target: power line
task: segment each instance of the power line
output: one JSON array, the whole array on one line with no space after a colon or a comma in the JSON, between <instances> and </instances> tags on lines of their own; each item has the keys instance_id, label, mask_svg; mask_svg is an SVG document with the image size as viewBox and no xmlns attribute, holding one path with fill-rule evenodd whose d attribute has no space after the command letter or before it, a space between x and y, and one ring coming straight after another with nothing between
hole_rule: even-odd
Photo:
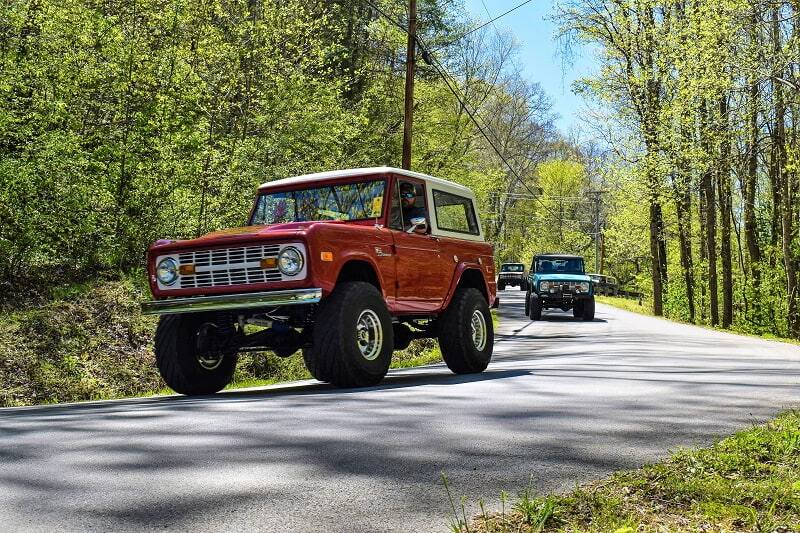
<instances>
[{"instance_id":1,"label":"power line","mask_svg":"<svg viewBox=\"0 0 800 533\"><path fill-rule=\"evenodd\" d=\"M536 194L508 161L486 132L489 128L485 125L481 126L476 117L477 113L472 111L466 103L466 98L458 91L455 78L450 75L438 59L431 53L429 48L419 36L415 34L415 40L423 50L423 59L430 60L429 64L434 68L463 108L478 130L515 178L525 187L544 208L552 214L555 214L549 207L540 200ZM367 4L405 33L409 34L408 29L385 13L370 0L366 0ZM533 0L527 0L492 20L488 24L528 3ZM498 141L497 137L492 131L492 136ZM454 80L452 86L449 77ZM479 29L475 28L468 33Z\"/></svg>"},{"instance_id":2,"label":"power line","mask_svg":"<svg viewBox=\"0 0 800 533\"><path fill-rule=\"evenodd\" d=\"M508 168L529 190L534 195L534 191L530 190L516 171L508 162L500 151L494 144L477 121L473 113L460 94L450 83L446 70L434 56L428 54L427 57L431 60L430 64L437 72L446 84L448 88L462 106L470 118L490 145ZM377 6L370 0L365 1L382 16L391 22L405 33L408 34L408 29L388 15ZM419 36L415 36L416 40L426 53L430 50ZM525 3L532 1L528 0Z\"/></svg>"},{"instance_id":3,"label":"power line","mask_svg":"<svg viewBox=\"0 0 800 533\"><path fill-rule=\"evenodd\" d=\"M448 42L438 46L437 49L444 48L453 44L458 41L488 25L493 23L508 14L520 8L534 0L527 0L490 20L481 24L478 26L466 32L460 36Z\"/></svg>"},{"instance_id":4,"label":"power line","mask_svg":"<svg viewBox=\"0 0 800 533\"><path fill-rule=\"evenodd\" d=\"M485 130L491 131L486 124L482 126L478 122L476 116L482 119L477 113L471 110L466 102L466 98L459 92L454 78L446 70L435 56L428 54L432 61L430 64L437 72L443 80L448 88L458 101L478 130L505 165L509 170L517 179L545 209L552 212L550 208L541 201L535 191L533 191L523 178L508 161L486 132ZM418 37L418 42L423 48L427 48L422 40ZM492 131L492 136L498 141L497 137ZM449 78L453 79L452 86Z\"/></svg>"}]
</instances>

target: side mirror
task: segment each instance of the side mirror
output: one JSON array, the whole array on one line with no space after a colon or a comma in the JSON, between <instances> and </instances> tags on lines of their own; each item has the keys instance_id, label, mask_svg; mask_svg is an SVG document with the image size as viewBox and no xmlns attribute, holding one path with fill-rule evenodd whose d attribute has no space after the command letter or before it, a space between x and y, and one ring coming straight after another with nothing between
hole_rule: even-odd
<instances>
[{"instance_id":1,"label":"side mirror","mask_svg":"<svg viewBox=\"0 0 800 533\"><path fill-rule=\"evenodd\" d=\"M411 227L405 232L409 233L427 233L428 226L427 221L424 217L415 217L410 219Z\"/></svg>"}]
</instances>

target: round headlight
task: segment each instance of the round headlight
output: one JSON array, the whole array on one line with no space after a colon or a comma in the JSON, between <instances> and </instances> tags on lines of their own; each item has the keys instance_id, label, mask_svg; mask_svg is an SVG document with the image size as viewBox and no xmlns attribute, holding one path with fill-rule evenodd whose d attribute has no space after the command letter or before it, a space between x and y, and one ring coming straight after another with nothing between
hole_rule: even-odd
<instances>
[{"instance_id":1,"label":"round headlight","mask_svg":"<svg viewBox=\"0 0 800 533\"><path fill-rule=\"evenodd\" d=\"M540 290L548 290L549 288L549 282L547 281L542 281L539 286Z\"/></svg>"},{"instance_id":2,"label":"round headlight","mask_svg":"<svg viewBox=\"0 0 800 533\"><path fill-rule=\"evenodd\" d=\"M279 269L284 275L291 276L295 276L302 270L304 262L303 255L297 248L289 246L283 249L278 256L278 265Z\"/></svg>"},{"instance_id":3,"label":"round headlight","mask_svg":"<svg viewBox=\"0 0 800 533\"><path fill-rule=\"evenodd\" d=\"M583 292L589 292L589 288L590 284L587 282L581 282L579 285L579 289Z\"/></svg>"},{"instance_id":4,"label":"round headlight","mask_svg":"<svg viewBox=\"0 0 800 533\"><path fill-rule=\"evenodd\" d=\"M165 258L158 263L156 270L156 275L160 283L164 285L172 285L178 278L178 264L176 260L172 258Z\"/></svg>"}]
</instances>

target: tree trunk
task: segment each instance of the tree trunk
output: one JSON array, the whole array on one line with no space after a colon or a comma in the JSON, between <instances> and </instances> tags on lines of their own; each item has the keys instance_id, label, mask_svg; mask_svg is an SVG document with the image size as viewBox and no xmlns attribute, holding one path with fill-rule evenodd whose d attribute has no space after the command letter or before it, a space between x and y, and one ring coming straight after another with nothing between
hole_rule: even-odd
<instances>
[{"instance_id":1,"label":"tree trunk","mask_svg":"<svg viewBox=\"0 0 800 533\"><path fill-rule=\"evenodd\" d=\"M694 280L691 235L692 231L691 216L691 179L687 164L684 160L677 158L674 162L675 170L672 176L672 183L676 206L681 267L684 280L690 322L695 323Z\"/></svg>"},{"instance_id":2,"label":"tree trunk","mask_svg":"<svg viewBox=\"0 0 800 533\"><path fill-rule=\"evenodd\" d=\"M717 165L717 188L719 199L721 222L720 230L721 234L721 255L723 286L723 302L722 325L726 329L732 325L733 309L733 289L731 235L732 205L730 175L730 143L728 117L728 106L727 97L721 97L719 104L719 119L720 127L717 132L721 140L719 151L719 161Z\"/></svg>"},{"instance_id":3,"label":"tree trunk","mask_svg":"<svg viewBox=\"0 0 800 533\"><path fill-rule=\"evenodd\" d=\"M705 225L705 249L708 260L708 281L710 316L711 326L719 325L718 294L716 240L716 207L714 185L712 178L713 168L707 168L702 171L700 188L703 199L703 206L705 210L701 219ZM708 138L709 134L708 129L707 111L704 104L701 108L701 142L707 154L711 153L712 147Z\"/></svg>"},{"instance_id":4,"label":"tree trunk","mask_svg":"<svg viewBox=\"0 0 800 533\"><path fill-rule=\"evenodd\" d=\"M759 264L762 259L761 252L757 236L755 205L758 162L758 138L759 134L758 117L758 105L759 93L757 84L752 82L749 89L749 96L747 128L748 141L747 146L747 163L745 177L740 181L743 204L745 244L748 251L750 269L754 288L758 287L760 283L760 273Z\"/></svg>"},{"instance_id":5,"label":"tree trunk","mask_svg":"<svg viewBox=\"0 0 800 533\"><path fill-rule=\"evenodd\" d=\"M704 191L700 188L698 200L699 240L699 253L701 265L706 268L708 262L706 242L707 238L706 235L705 214L707 209ZM701 322L706 320L707 283L700 283L700 298L699 305Z\"/></svg>"},{"instance_id":6,"label":"tree trunk","mask_svg":"<svg viewBox=\"0 0 800 533\"><path fill-rule=\"evenodd\" d=\"M674 170L671 176L674 196L676 207L680 257L690 323L694 323L696 318L694 280L692 250L691 177L690 162L685 155L688 148L691 144L690 128L683 124L687 117L682 117L672 163Z\"/></svg>"},{"instance_id":7,"label":"tree trunk","mask_svg":"<svg viewBox=\"0 0 800 533\"><path fill-rule=\"evenodd\" d=\"M660 255L661 249L659 236L661 228L661 206L657 199L651 198L650 205L650 240L652 271L653 299L653 311L655 316L663 316L663 276L661 270L661 263Z\"/></svg>"},{"instance_id":8,"label":"tree trunk","mask_svg":"<svg viewBox=\"0 0 800 533\"><path fill-rule=\"evenodd\" d=\"M780 195L780 203L775 205L775 210L780 204L780 215L783 258L787 284L786 289L788 302L787 319L790 337L800 338L800 303L798 299L798 264L800 263L793 245L795 236L794 215L797 209L795 204L796 188L795 184L796 173L786 168L786 133L785 129L786 109L782 83L774 79L773 84L775 119L773 131L773 170L776 188ZM781 50L781 35L778 9L773 9L771 18L773 49L778 58ZM778 76L785 76L783 72L779 70Z\"/></svg>"}]
</instances>

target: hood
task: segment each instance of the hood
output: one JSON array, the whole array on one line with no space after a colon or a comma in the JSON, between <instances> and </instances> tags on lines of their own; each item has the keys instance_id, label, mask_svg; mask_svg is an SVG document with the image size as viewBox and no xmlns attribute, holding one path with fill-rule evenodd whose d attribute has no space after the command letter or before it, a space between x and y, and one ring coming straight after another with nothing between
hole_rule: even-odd
<instances>
[{"instance_id":1,"label":"hood","mask_svg":"<svg viewBox=\"0 0 800 533\"><path fill-rule=\"evenodd\" d=\"M192 240L197 242L235 236L246 235L251 236L268 235L277 233L296 232L303 231L313 224L321 222L296 222L294 223L289 223L266 225L249 226L230 228L212 232Z\"/></svg>"},{"instance_id":2,"label":"hood","mask_svg":"<svg viewBox=\"0 0 800 533\"><path fill-rule=\"evenodd\" d=\"M212 232L194 239L178 240L159 240L151 247L151 251L161 252L219 245L246 243L257 237L295 238L304 234L313 224L337 224L342 223L337 221L310 221L308 222L301 222L267 225L248 226L229 228Z\"/></svg>"},{"instance_id":3,"label":"hood","mask_svg":"<svg viewBox=\"0 0 800 533\"><path fill-rule=\"evenodd\" d=\"M546 274L536 274L536 278L540 281L548 281L571 282L592 282L589 276L582 274L566 274L548 273Z\"/></svg>"}]
</instances>

